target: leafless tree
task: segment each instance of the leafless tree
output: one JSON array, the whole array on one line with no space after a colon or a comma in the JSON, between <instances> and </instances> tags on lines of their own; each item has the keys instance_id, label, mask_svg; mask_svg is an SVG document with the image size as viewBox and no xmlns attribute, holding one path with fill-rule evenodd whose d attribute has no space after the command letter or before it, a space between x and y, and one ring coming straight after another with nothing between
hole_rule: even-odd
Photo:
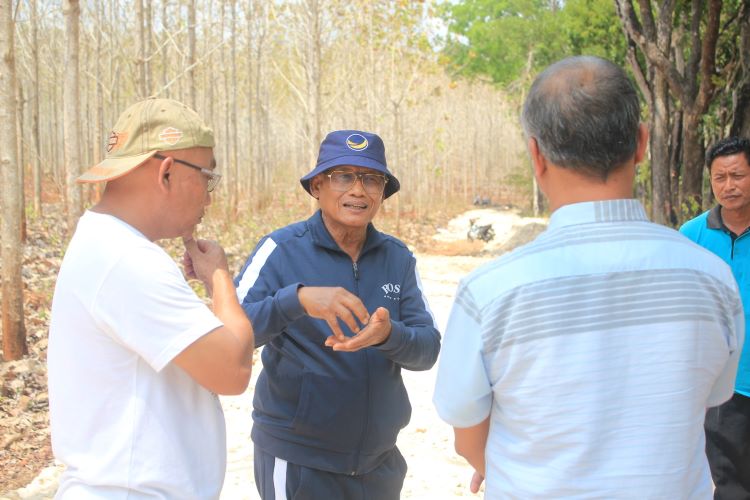
<instances>
[{"instance_id":1,"label":"leafless tree","mask_svg":"<svg viewBox=\"0 0 750 500\"><path fill-rule=\"evenodd\" d=\"M188 0L188 55L187 59L188 69L188 92L189 98L188 103L194 110L196 106L196 82L195 75L196 53L196 0Z\"/></svg>"},{"instance_id":2,"label":"leafless tree","mask_svg":"<svg viewBox=\"0 0 750 500\"><path fill-rule=\"evenodd\" d=\"M144 98L150 95L152 91L151 76L151 45L152 13L151 0L135 0L136 5L137 31L137 56L136 63L138 70L138 89L140 98Z\"/></svg>"},{"instance_id":3,"label":"leafless tree","mask_svg":"<svg viewBox=\"0 0 750 500\"><path fill-rule=\"evenodd\" d=\"M513 182L531 183L523 156L514 136L500 146L494 138L518 127L505 95L482 84L450 81L425 39L423 4L393 0L381 2L329 0L267 2L259 0L111 0L81 4L79 62L74 64L67 59L73 38L58 44L65 31L57 0L27 0L29 18L39 21L39 40L22 29L24 90L28 100L25 128L31 138L33 98L39 96L40 156L50 159L43 164L66 198L75 199L74 170L102 158L108 128L127 105L148 94L184 98L212 125L217 135L217 157L229 182L215 194L215 203L227 214L238 214L251 205L268 206L289 186L289 179L298 177L313 165L322 135L335 128L359 128L379 133L386 141L390 165L403 181L404 189L385 209L420 214L441 196L470 200L479 188L506 193L504 176L517 169ZM78 86L70 82L75 66L81 70ZM34 78L34 50L39 57L39 76ZM78 88L80 104L70 107L76 93L68 88ZM33 159L31 140L25 146ZM31 15L33 3L41 14ZM77 150L78 162L68 159ZM32 80L40 86L33 91Z\"/></svg>"},{"instance_id":4,"label":"leafless tree","mask_svg":"<svg viewBox=\"0 0 750 500\"><path fill-rule=\"evenodd\" d=\"M81 188L76 182L76 178L80 175L81 169L80 142L81 138L79 112L80 106L79 89L80 91L79 51L80 7L78 0L64 0L63 9L65 17L66 30L64 82L63 105L63 141L66 188L66 223L69 234L73 233L79 216L83 210Z\"/></svg>"},{"instance_id":5,"label":"leafless tree","mask_svg":"<svg viewBox=\"0 0 750 500\"><path fill-rule=\"evenodd\" d=\"M42 214L42 168L40 142L40 137L39 114L40 110L39 53L39 38L38 34L39 18L37 6L37 0L29 0L30 6L31 30L32 77L31 118L31 139L32 143L31 152L32 177L33 195L33 204L34 212L37 216Z\"/></svg>"},{"instance_id":6,"label":"leafless tree","mask_svg":"<svg viewBox=\"0 0 750 500\"><path fill-rule=\"evenodd\" d=\"M5 360L17 360L27 353L24 324L23 303L21 224L21 216L22 208L20 195L22 188L18 174L17 135L16 126L16 78L14 40L14 24L13 20L14 2L10 0L0 0L0 180L2 187L0 240L2 263L2 320L3 355Z\"/></svg>"},{"instance_id":7,"label":"leafless tree","mask_svg":"<svg viewBox=\"0 0 750 500\"><path fill-rule=\"evenodd\" d=\"M302 169L314 164L322 134L321 127L321 92L322 84L321 65L323 38L323 18L327 0L303 0L297 4L288 5L287 15L291 24L289 32L297 34L298 38L292 46L295 60L290 62L288 71L279 64L274 63L275 67L287 83L301 108L302 130L303 141L306 146Z\"/></svg>"}]
</instances>

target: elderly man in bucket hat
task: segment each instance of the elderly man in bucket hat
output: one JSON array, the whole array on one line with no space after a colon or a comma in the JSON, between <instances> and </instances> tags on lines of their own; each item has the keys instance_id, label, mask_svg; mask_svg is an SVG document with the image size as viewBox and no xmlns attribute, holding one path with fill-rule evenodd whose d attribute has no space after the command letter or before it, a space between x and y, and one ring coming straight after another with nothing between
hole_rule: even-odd
<instances>
[{"instance_id":1,"label":"elderly man in bucket hat","mask_svg":"<svg viewBox=\"0 0 750 500\"><path fill-rule=\"evenodd\" d=\"M353 130L332 131L321 144L316 167L300 180L305 190L318 200L320 209L309 219L284 227L262 238L236 280L238 296L256 331L256 347L266 346L262 353L263 369L257 382L254 402L252 438L255 444L255 479L262 499L297 498L399 499L407 465L396 446L397 434L410 420L411 407L401 376L401 369L426 370L435 364L441 340L421 288L414 256L401 241L377 231L371 222L384 199L399 191L399 182L387 167L383 142L376 134Z\"/></svg>"},{"instance_id":2,"label":"elderly man in bucket hat","mask_svg":"<svg viewBox=\"0 0 750 500\"><path fill-rule=\"evenodd\" d=\"M213 242L193 239L192 234L210 200L210 193L220 178L215 170L213 134L192 109L169 99L149 99L133 105L122 114L110 136L107 158L79 177L80 182L107 182L101 200L81 217L62 263L53 299L48 356L51 429L54 454L66 466L56 498L201 498L218 498L225 474L226 442L222 410L216 394L241 394L250 380L253 342L252 328L238 302L223 250ZM213 299L213 313L193 291L172 259L153 241L182 236L186 247L184 262L188 276L202 280Z\"/></svg>"}]
</instances>

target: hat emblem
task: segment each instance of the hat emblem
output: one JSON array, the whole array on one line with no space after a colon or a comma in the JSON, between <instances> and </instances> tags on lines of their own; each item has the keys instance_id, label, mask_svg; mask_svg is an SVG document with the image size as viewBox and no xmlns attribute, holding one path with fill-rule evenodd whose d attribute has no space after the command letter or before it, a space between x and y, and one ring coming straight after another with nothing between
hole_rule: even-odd
<instances>
[{"instance_id":1,"label":"hat emblem","mask_svg":"<svg viewBox=\"0 0 750 500\"><path fill-rule=\"evenodd\" d=\"M177 128L171 127L166 127L159 135L159 139L163 142L172 145L176 144L183 136L183 132Z\"/></svg>"},{"instance_id":2,"label":"hat emblem","mask_svg":"<svg viewBox=\"0 0 750 500\"><path fill-rule=\"evenodd\" d=\"M127 132L119 132L112 131L108 139L107 148L107 152L111 152L115 150L120 148L126 141L128 136Z\"/></svg>"},{"instance_id":3,"label":"hat emblem","mask_svg":"<svg viewBox=\"0 0 750 500\"><path fill-rule=\"evenodd\" d=\"M367 148L369 144L367 139L363 135L359 134L350 134L345 141L348 148L355 151L361 151Z\"/></svg>"}]
</instances>

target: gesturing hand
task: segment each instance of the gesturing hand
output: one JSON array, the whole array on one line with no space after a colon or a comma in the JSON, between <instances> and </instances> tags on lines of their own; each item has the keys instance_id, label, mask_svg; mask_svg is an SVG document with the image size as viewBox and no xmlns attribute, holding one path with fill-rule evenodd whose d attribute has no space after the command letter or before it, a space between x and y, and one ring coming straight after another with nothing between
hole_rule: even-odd
<instances>
[{"instance_id":1,"label":"gesturing hand","mask_svg":"<svg viewBox=\"0 0 750 500\"><path fill-rule=\"evenodd\" d=\"M304 286L298 289L298 298L305 311L309 316L325 320L333 332L333 337L343 342L346 338L338 323L339 318L355 333L361 331L357 319L362 324L367 324L370 318L367 309L358 297L341 287L310 287Z\"/></svg>"},{"instance_id":2,"label":"gesturing hand","mask_svg":"<svg viewBox=\"0 0 750 500\"><path fill-rule=\"evenodd\" d=\"M391 332L391 325L389 311L383 307L379 307L372 315L367 326L354 336L343 340L331 336L326 339L325 345L332 347L334 351L353 352L369 346L379 344L387 340Z\"/></svg>"}]
</instances>

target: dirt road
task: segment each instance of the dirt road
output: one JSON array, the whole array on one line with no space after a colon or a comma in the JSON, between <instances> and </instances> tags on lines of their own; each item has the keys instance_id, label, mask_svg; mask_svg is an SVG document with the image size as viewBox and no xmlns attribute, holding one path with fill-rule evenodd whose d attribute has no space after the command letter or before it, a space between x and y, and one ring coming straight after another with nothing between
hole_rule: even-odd
<instances>
[{"instance_id":1,"label":"dirt road","mask_svg":"<svg viewBox=\"0 0 750 500\"><path fill-rule=\"evenodd\" d=\"M402 371L413 408L411 423L399 434L398 445L409 466L401 498L417 500L436 500L466 497L483 498L468 491L468 484L473 471L453 450L453 437L451 428L439 420L431 402L436 373L434 369L424 372ZM492 259L521 229L543 221L536 219L522 219L514 211L488 209L470 211L455 219L436 235L434 251L429 254L417 254L418 268L430 306L439 328L444 331L458 281L477 266ZM221 397L227 423L228 461L222 500L254 500L258 498L253 479L252 443L250 439L252 401L254 380L243 396ZM61 469L59 465L52 465L43 471L31 484L0 499L47 499L53 496ZM482 224L492 223L496 234L495 239L488 243L466 241L468 220L477 217ZM260 372L258 363L254 376Z\"/></svg>"}]
</instances>

